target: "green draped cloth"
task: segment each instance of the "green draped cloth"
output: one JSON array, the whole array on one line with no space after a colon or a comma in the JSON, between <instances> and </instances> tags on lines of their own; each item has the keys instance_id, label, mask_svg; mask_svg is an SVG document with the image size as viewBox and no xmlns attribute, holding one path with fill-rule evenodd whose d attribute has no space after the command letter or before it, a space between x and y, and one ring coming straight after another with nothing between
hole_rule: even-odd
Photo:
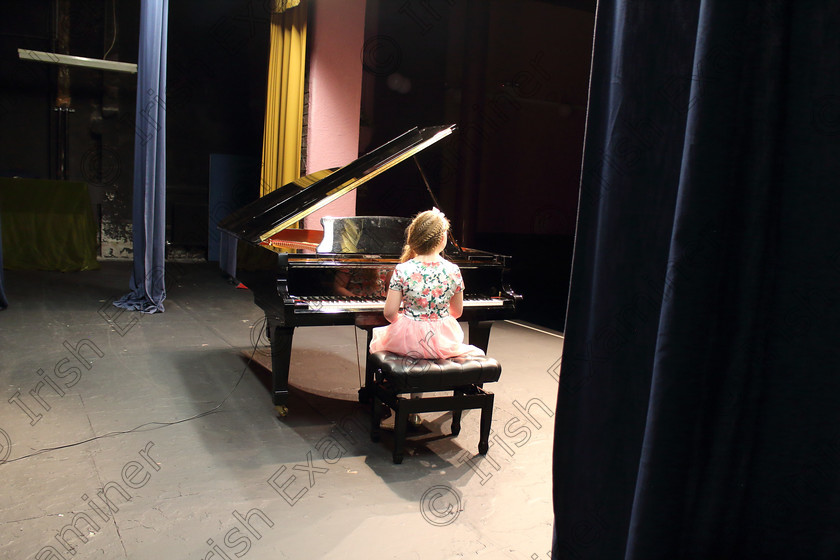
<instances>
[{"instance_id":1,"label":"green draped cloth","mask_svg":"<svg viewBox=\"0 0 840 560\"><path fill-rule=\"evenodd\" d=\"M10 270L53 270L65 272L99 269L99 264L96 259L97 233L86 182L75 182L11 178L0 178L0 207L2 230L3 267Z\"/></svg>"}]
</instances>

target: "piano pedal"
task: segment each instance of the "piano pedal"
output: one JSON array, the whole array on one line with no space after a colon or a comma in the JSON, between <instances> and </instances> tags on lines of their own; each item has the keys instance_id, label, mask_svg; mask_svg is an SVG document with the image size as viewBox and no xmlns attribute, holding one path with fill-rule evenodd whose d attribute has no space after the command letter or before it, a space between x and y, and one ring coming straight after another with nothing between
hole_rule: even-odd
<instances>
[{"instance_id":1,"label":"piano pedal","mask_svg":"<svg viewBox=\"0 0 840 560\"><path fill-rule=\"evenodd\" d=\"M275 405L275 410L278 416L281 417L286 417L288 413L289 408L285 405L277 405L276 407Z\"/></svg>"}]
</instances>

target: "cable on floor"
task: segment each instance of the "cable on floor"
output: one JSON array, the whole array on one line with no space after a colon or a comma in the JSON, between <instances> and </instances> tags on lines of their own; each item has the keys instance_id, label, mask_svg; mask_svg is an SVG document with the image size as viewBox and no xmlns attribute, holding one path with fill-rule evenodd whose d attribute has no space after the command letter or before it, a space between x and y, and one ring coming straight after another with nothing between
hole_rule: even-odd
<instances>
[{"instance_id":1,"label":"cable on floor","mask_svg":"<svg viewBox=\"0 0 840 560\"><path fill-rule=\"evenodd\" d=\"M81 445L101 439L142 431L149 431L186 422L216 413L231 396L238 387L244 377L245 373L252 361L259 343L259 338L258 336L250 356L243 368L235 384L228 393L217 405L210 409L192 416L178 420L169 422L147 422L129 430L115 431L100 435L76 442L58 446L40 449L27 455L7 460L0 464L10 463L33 457L47 452L69 448ZM147 429L141 430L148 426L154 426Z\"/></svg>"}]
</instances>

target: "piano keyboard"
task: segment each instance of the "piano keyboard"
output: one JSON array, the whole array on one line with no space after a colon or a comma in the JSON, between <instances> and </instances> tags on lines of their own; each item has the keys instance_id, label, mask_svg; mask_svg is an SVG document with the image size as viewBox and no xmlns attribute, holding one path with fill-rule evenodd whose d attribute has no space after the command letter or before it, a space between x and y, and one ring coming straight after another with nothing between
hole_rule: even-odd
<instances>
[{"instance_id":1,"label":"piano keyboard","mask_svg":"<svg viewBox=\"0 0 840 560\"><path fill-rule=\"evenodd\" d=\"M296 298L296 305L305 308L301 311L334 313L341 312L374 311L383 311L385 303L384 299L349 298L333 296L318 297L314 296ZM504 307L505 299L498 297L484 298L477 297L473 298L464 298L463 308L482 307Z\"/></svg>"}]
</instances>

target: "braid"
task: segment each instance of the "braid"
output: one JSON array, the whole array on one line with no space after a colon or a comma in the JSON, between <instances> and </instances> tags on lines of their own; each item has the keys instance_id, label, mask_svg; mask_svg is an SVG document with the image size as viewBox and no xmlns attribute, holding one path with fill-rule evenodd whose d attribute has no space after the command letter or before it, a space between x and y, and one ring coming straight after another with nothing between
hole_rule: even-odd
<instances>
[{"instance_id":1,"label":"braid","mask_svg":"<svg viewBox=\"0 0 840 560\"><path fill-rule=\"evenodd\" d=\"M400 261L405 262L415 257L416 253L412 248L409 241L412 238L416 223L416 219L406 228L406 242L403 248Z\"/></svg>"},{"instance_id":2,"label":"braid","mask_svg":"<svg viewBox=\"0 0 840 560\"><path fill-rule=\"evenodd\" d=\"M440 234L442 229L439 225L430 230L423 236L419 242L418 247L424 247L428 245L432 240L439 242Z\"/></svg>"},{"instance_id":3,"label":"braid","mask_svg":"<svg viewBox=\"0 0 840 560\"><path fill-rule=\"evenodd\" d=\"M422 212L416 216L406 231L406 241L401 258L402 263L420 254L427 254L438 246L449 227L448 221L442 213L436 209Z\"/></svg>"}]
</instances>

